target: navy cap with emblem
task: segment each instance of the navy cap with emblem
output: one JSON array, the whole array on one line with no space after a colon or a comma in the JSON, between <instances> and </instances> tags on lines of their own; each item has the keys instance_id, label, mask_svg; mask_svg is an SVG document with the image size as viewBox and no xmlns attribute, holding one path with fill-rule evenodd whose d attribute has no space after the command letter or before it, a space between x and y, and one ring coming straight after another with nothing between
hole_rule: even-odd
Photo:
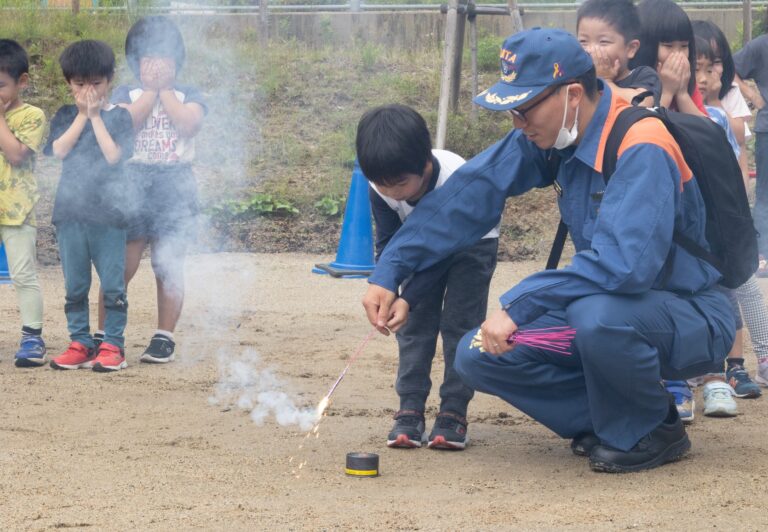
<instances>
[{"instance_id":1,"label":"navy cap with emblem","mask_svg":"<svg viewBox=\"0 0 768 532\"><path fill-rule=\"evenodd\" d=\"M488 109L501 111L515 108L534 98L549 86L560 84L584 74L593 67L591 56L585 52L575 37L563 29L534 28L513 35L506 39L500 50L501 77L498 82L474 98L474 102Z\"/></svg>"}]
</instances>

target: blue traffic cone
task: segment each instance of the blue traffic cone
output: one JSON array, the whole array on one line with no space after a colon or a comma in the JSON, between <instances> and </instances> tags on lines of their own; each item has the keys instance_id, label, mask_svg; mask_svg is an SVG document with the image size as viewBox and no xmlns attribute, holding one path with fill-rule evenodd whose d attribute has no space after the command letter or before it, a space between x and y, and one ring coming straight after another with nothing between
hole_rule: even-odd
<instances>
[{"instance_id":1,"label":"blue traffic cone","mask_svg":"<svg viewBox=\"0 0 768 532\"><path fill-rule=\"evenodd\" d=\"M319 274L329 274L334 277L357 278L363 278L371 274L375 266L374 261L374 249L371 210L368 195L368 183L357 162L355 160L352 176L336 258L334 262L322 264L316 264L312 271Z\"/></svg>"},{"instance_id":2,"label":"blue traffic cone","mask_svg":"<svg viewBox=\"0 0 768 532\"><path fill-rule=\"evenodd\" d=\"M0 243L0 284L6 284L11 282L11 279L5 249L4 244Z\"/></svg>"}]
</instances>

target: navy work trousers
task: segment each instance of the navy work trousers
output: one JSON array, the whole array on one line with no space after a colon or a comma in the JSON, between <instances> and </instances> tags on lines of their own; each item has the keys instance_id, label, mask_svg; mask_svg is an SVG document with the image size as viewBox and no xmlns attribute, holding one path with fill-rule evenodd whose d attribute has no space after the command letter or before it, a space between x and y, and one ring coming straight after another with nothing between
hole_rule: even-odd
<instances>
[{"instance_id":1,"label":"navy work trousers","mask_svg":"<svg viewBox=\"0 0 768 532\"><path fill-rule=\"evenodd\" d=\"M668 412L669 399L659 380L690 378L707 372L714 363L722 363L733 343L735 334L734 316L727 298L719 288L713 288L693 296L683 297L669 292L653 290L639 295L593 295L576 300L563 311L549 312L521 330L568 325L577 329L569 356L521 345L497 358L471 345L476 329L464 336L458 345L455 368L467 385L478 391L498 396L543 424L562 437L572 438L582 433L593 432L605 443L626 452L663 421Z\"/></svg>"}]
</instances>

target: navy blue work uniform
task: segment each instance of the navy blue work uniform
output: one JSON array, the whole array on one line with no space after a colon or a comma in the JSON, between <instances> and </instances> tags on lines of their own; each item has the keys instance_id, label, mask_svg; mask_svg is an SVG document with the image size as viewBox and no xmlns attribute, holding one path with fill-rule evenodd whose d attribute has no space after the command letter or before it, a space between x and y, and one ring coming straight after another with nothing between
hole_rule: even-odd
<instances>
[{"instance_id":1,"label":"navy blue work uniform","mask_svg":"<svg viewBox=\"0 0 768 532\"><path fill-rule=\"evenodd\" d=\"M565 438L592 431L606 444L626 452L664 420L669 410L668 396L660 383L661 378L676 379L697 376L725 358L735 339L734 317L726 297L717 285L720 275L711 265L691 255L672 241L674 228L705 247L705 210L700 191L673 138L659 121L652 118L637 122L628 132L621 147L615 172L606 188L601 172L603 147L616 116L627 105L600 83L602 92L594 114L578 145L561 151L562 161L556 180L559 208L577 250L570 265L559 270L541 271L526 278L500 298L501 305L521 330L569 324L577 330L570 357L521 345L499 357L484 353L473 339L478 331L469 332L458 345L455 367L470 388L501 397ZM548 150L540 150L519 131L515 130L457 170L446 185L424 200L386 247L369 281L395 292L402 279L475 242L499 221L507 197L556 183L546 173Z\"/></svg>"}]
</instances>

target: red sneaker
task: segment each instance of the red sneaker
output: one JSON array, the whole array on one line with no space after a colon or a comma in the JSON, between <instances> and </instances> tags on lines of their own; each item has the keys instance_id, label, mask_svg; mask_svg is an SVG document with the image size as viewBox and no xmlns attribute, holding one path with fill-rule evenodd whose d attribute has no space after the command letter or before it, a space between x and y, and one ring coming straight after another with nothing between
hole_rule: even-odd
<instances>
[{"instance_id":1,"label":"red sneaker","mask_svg":"<svg viewBox=\"0 0 768 532\"><path fill-rule=\"evenodd\" d=\"M55 369L72 369L91 368L95 357L93 351L77 341L72 341L65 352L51 360L50 366Z\"/></svg>"},{"instance_id":2,"label":"red sneaker","mask_svg":"<svg viewBox=\"0 0 768 532\"><path fill-rule=\"evenodd\" d=\"M98 372L110 372L127 368L127 363L123 354L123 350L111 344L104 342L102 342L99 347L98 353L93 362L92 370Z\"/></svg>"}]
</instances>

